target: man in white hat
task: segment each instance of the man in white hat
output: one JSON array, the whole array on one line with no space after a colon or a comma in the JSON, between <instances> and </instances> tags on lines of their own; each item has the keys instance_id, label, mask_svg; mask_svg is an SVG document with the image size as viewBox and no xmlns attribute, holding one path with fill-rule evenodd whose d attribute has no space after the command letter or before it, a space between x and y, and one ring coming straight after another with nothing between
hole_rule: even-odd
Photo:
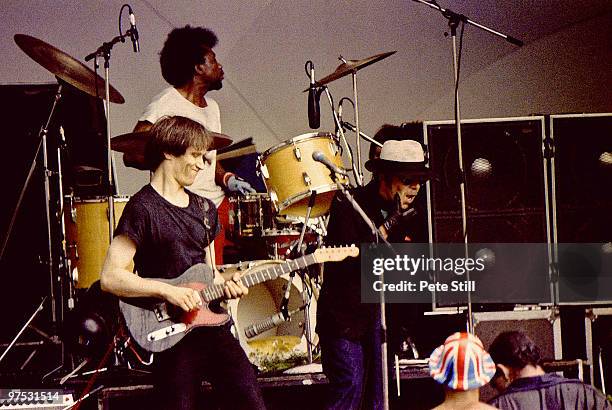
<instances>
[{"instance_id":1,"label":"man in white hat","mask_svg":"<svg viewBox=\"0 0 612 410\"><path fill-rule=\"evenodd\" d=\"M350 258L342 262L326 264L324 281L318 305L317 328L321 343L323 369L330 382L327 409L352 409L361 408L376 409L383 407L381 378L379 305L361 303L361 284L360 261L356 258ZM355 199L384 236L390 239L403 238L410 233L404 231L403 220L407 211L411 209L423 181L429 178L430 171L425 164L424 153L421 144L413 140L391 140L384 143L379 157L366 161L365 168L376 173L377 177L365 186L355 189L352 193ZM373 243L375 239L369 227L354 210L350 204L339 194L331 206L326 243L330 245Z\"/></svg>"}]
</instances>

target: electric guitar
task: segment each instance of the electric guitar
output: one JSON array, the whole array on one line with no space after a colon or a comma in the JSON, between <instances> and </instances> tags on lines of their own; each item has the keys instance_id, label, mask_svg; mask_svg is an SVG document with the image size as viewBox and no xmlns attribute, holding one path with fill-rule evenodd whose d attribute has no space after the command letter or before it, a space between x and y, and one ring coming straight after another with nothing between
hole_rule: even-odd
<instances>
[{"instance_id":1,"label":"electric guitar","mask_svg":"<svg viewBox=\"0 0 612 410\"><path fill-rule=\"evenodd\" d=\"M204 305L197 310L186 312L176 306L156 298L128 298L120 300L119 305L127 327L134 340L144 349L151 352L161 352L173 346L181 340L191 329L202 326L217 326L227 323L231 317L225 312L218 313L210 310L209 304L214 301L225 299L224 284L213 284L214 274L210 268L204 263L199 263L191 267L175 279L155 279L176 286L187 287L198 291ZM249 287L278 278L282 275L314 264L332 261L340 261L348 257L355 257L359 255L359 248L353 245L348 247L320 248L308 255L247 274L240 278L245 287Z\"/></svg>"}]
</instances>

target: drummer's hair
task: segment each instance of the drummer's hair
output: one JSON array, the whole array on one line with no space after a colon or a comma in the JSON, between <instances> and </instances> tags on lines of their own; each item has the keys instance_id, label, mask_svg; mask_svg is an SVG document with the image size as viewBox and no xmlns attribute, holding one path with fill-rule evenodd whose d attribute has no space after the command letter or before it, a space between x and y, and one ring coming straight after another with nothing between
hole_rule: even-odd
<instances>
[{"instance_id":1,"label":"drummer's hair","mask_svg":"<svg viewBox=\"0 0 612 410\"><path fill-rule=\"evenodd\" d=\"M152 127L150 131L151 137L148 142L145 149L145 160L149 169L153 171L156 170L165 158L165 154L169 154L175 156L180 156L184 154L190 146L197 150L205 151L211 144L212 138L204 126L197 122L188 118L179 116L166 116L159 119Z\"/></svg>"},{"instance_id":2,"label":"drummer's hair","mask_svg":"<svg viewBox=\"0 0 612 410\"><path fill-rule=\"evenodd\" d=\"M203 50L210 50L216 46L218 42L218 38L212 30L202 27L192 27L188 25L181 28L176 28L169 33L167 38L160 53L160 60L162 76L169 84L176 87L180 87L188 83L193 77L195 65L203 63Z\"/></svg>"}]
</instances>

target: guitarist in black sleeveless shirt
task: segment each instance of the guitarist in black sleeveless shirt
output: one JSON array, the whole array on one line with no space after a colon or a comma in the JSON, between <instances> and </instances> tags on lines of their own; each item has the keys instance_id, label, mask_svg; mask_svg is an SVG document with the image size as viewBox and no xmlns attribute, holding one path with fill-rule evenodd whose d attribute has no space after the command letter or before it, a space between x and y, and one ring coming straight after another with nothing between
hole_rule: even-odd
<instances>
[{"instance_id":1,"label":"guitarist in black sleeveless shirt","mask_svg":"<svg viewBox=\"0 0 612 410\"><path fill-rule=\"evenodd\" d=\"M214 266L214 252L206 252L220 228L216 207L211 201L185 190L193 182L198 171L204 167L203 157L212 140L203 126L192 120L182 117L162 117L151 129L152 136L146 151L146 158L153 175L151 181L130 199L125 208L108 251L101 276L102 289L124 298L154 297L179 307L187 312L196 310L203 304L198 292L190 288L175 286L154 279L156 278L174 279L194 264L205 262ZM200 409L198 400L202 379L209 381L217 395L219 406L230 409L260 409L265 407L253 368L237 340L233 337L228 324L214 327L199 327L190 332L174 346L156 355L154 365L156 401L162 409ZM225 297L237 299L248 292L237 276L225 282ZM128 269L133 259L138 276Z\"/></svg>"}]
</instances>

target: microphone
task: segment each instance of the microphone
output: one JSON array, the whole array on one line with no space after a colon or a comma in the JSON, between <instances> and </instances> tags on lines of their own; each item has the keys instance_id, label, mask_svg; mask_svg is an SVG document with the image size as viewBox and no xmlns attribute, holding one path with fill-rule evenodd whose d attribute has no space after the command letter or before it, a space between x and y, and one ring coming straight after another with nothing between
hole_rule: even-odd
<instances>
[{"instance_id":1,"label":"microphone","mask_svg":"<svg viewBox=\"0 0 612 410\"><path fill-rule=\"evenodd\" d=\"M287 320L283 313L279 312L262 321L255 324L250 325L244 329L245 336L248 338L252 338L266 331L278 326L282 323L291 319L291 316L295 314L306 306L300 308L292 311L288 313Z\"/></svg>"},{"instance_id":2,"label":"microphone","mask_svg":"<svg viewBox=\"0 0 612 410\"><path fill-rule=\"evenodd\" d=\"M315 75L314 64L310 63L310 84L308 98L308 115L309 125L311 129L318 129L320 126L320 115L319 94L315 85Z\"/></svg>"},{"instance_id":3,"label":"microphone","mask_svg":"<svg viewBox=\"0 0 612 410\"><path fill-rule=\"evenodd\" d=\"M329 169L333 172L339 174L347 176L347 172L340 168L332 162L320 151L314 151L312 154L312 159L317 162L319 162L323 164Z\"/></svg>"},{"instance_id":4,"label":"microphone","mask_svg":"<svg viewBox=\"0 0 612 410\"><path fill-rule=\"evenodd\" d=\"M134 52L138 52L140 51L139 40L139 35L136 26L136 21L134 13L133 13L131 8L129 8L130 33L131 40L133 44L133 48Z\"/></svg>"}]
</instances>

